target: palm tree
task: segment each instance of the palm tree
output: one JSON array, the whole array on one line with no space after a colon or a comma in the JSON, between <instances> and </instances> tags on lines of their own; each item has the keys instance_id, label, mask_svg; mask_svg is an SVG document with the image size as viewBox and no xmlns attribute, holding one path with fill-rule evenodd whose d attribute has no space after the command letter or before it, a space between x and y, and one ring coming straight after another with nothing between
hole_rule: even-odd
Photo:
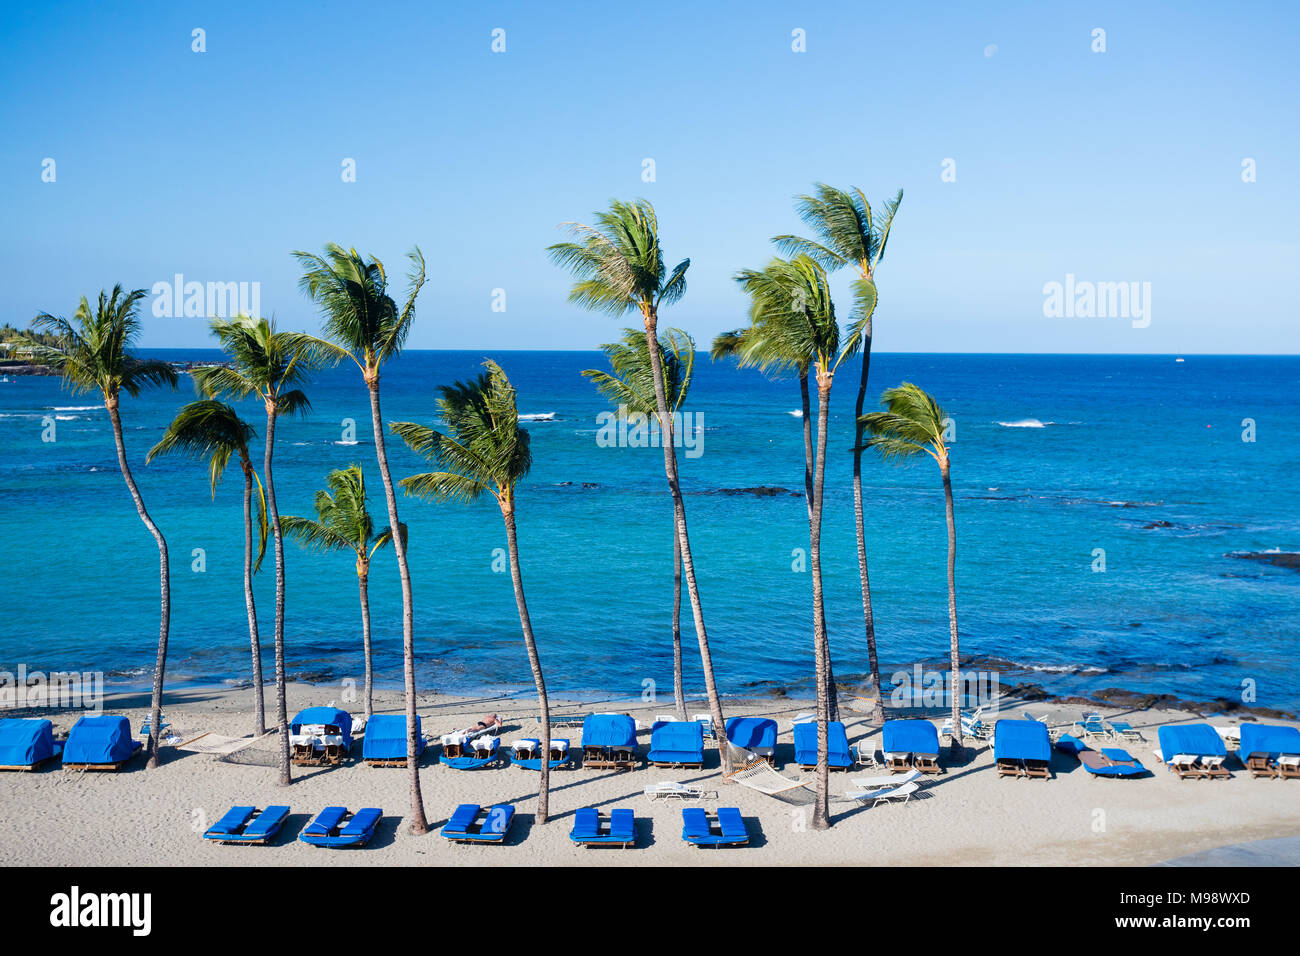
<instances>
[{"instance_id":1,"label":"palm tree","mask_svg":"<svg viewBox=\"0 0 1300 956\"><path fill-rule=\"evenodd\" d=\"M285 534L298 540L305 548L321 551L351 551L355 556L355 568L358 579L362 617L365 681L365 715L368 721L373 712L373 667L368 587L370 565L373 554L392 541L391 529L386 527L375 535L373 521L367 509L367 495L361 465L351 464L347 468L331 471L326 480L330 490L318 490L314 502L317 520L288 515L282 517L281 522Z\"/></svg>"},{"instance_id":2,"label":"palm tree","mask_svg":"<svg viewBox=\"0 0 1300 956\"><path fill-rule=\"evenodd\" d=\"M232 319L215 319L210 326L230 360L230 365L201 367L193 370L196 387L209 398L230 397L241 399L255 396L262 400L267 415L263 469L266 501L274 548L276 585L274 632L278 731L280 736L279 781L282 786L291 784L285 670L284 635L285 580L283 538L274 486L273 461L276 421L281 414L306 414L311 404L299 386L306 382L310 373L324 361L324 343L306 334L277 330L270 320L242 315Z\"/></svg>"},{"instance_id":3,"label":"palm tree","mask_svg":"<svg viewBox=\"0 0 1300 956\"><path fill-rule=\"evenodd\" d=\"M950 627L951 707L952 732L951 749L955 758L962 753L959 643L955 591L956 539L949 455L944 436L946 415L935 399L916 385L905 382L882 393L881 401L888 411L865 414L858 420L872 436L865 446L875 448L886 461L903 461L924 452L934 458L940 469L945 495L948 542L947 580Z\"/></svg>"},{"instance_id":4,"label":"palm tree","mask_svg":"<svg viewBox=\"0 0 1300 956\"><path fill-rule=\"evenodd\" d=\"M647 418L657 415L653 372L649 358L644 334L628 327L620 342L600 346L609 360L612 372L592 369L582 371L622 414ZM669 407L674 416L681 411L692 381L695 352L694 342L688 334L677 329L668 329L663 338L661 357ZM674 583L672 627L673 670L675 711L680 721L687 720L683 682L680 631L681 585L681 548L674 527ZM670 429L667 439L671 442L674 437Z\"/></svg>"},{"instance_id":5,"label":"palm tree","mask_svg":"<svg viewBox=\"0 0 1300 956\"><path fill-rule=\"evenodd\" d=\"M412 263L407 299L400 311L387 292L387 273L378 259L365 260L353 249L344 250L340 245L326 244L323 257L299 251L293 254L306 269L300 280L300 289L322 308L325 335L331 340L335 358L350 357L360 369L369 393L376 457L384 487L390 528L401 528L393 481L387 458L380 400L380 372L386 361L398 357L415 318L415 300L425 281L425 261L417 246L409 256ZM416 708L413 601L405 535L398 535L393 542L401 583L403 606L403 660L408 752L407 760L412 832L420 835L428 831L419 777L419 735Z\"/></svg>"},{"instance_id":6,"label":"palm tree","mask_svg":"<svg viewBox=\"0 0 1300 956\"><path fill-rule=\"evenodd\" d=\"M813 196L804 195L797 198L796 206L801 218L817 236L820 242L789 235L774 237L778 247L788 254L808 254L829 272L849 264L856 265L859 274L853 285L854 309L851 321L862 328L862 368L855 408L855 439L853 469L853 491L860 581L871 678L874 690L880 693L880 678L866 554L861 471L863 433L861 424L868 381L873 336L872 321L877 302L876 269L884 254L893 221L903 197L902 190L883 204L883 214L876 220L870 205L860 189L842 190L819 183Z\"/></svg>"},{"instance_id":7,"label":"palm tree","mask_svg":"<svg viewBox=\"0 0 1300 956\"><path fill-rule=\"evenodd\" d=\"M568 300L587 308L616 315L637 311L642 318L653 379L661 436L669 436L671 425L662 355L657 336L658 310L684 296L689 258L667 271L658 235L657 217L652 205L643 199L630 203L614 200L607 211L595 213L597 227L575 223L568 225L576 241L554 244L547 249L553 261L571 272L575 279ZM720 736L725 728L690 545L685 507L680 488L674 443L662 440L666 478L673 501L677 535L685 579L693 615L712 720ZM719 738L719 755L724 772L731 772L731 757L723 738Z\"/></svg>"},{"instance_id":8,"label":"palm tree","mask_svg":"<svg viewBox=\"0 0 1300 956\"><path fill-rule=\"evenodd\" d=\"M147 766L152 769L158 765L160 714L170 623L170 586L168 549L163 535L147 511L127 460L119 409L121 392L135 397L145 388L163 385L175 387L178 376L172 366L164 361L138 358L131 351L141 330L137 303L147 295L143 288L125 293L119 283L109 295L101 290L94 309L83 295L72 321L41 312L31 325L37 333L56 337L56 346L33 343L22 346L21 352L35 361L61 371L64 386L74 392L98 391L102 396L112 426L119 466L140 518L156 542L159 553L160 593L160 627L151 703Z\"/></svg>"},{"instance_id":9,"label":"palm tree","mask_svg":"<svg viewBox=\"0 0 1300 956\"><path fill-rule=\"evenodd\" d=\"M516 486L531 468L530 435L519 425L515 391L501 367L489 359L482 364L487 371L470 382L440 387L439 410L448 427L448 434L411 422L390 422L390 428L413 450L435 462L443 470L411 476L400 481L406 493L439 501L471 503L488 493L496 500L504 520L512 580L523 637L538 696L542 728L542 761L536 822L544 824L548 820L550 715L546 688L524 592L516 532Z\"/></svg>"},{"instance_id":10,"label":"palm tree","mask_svg":"<svg viewBox=\"0 0 1300 956\"><path fill-rule=\"evenodd\" d=\"M751 326L741 334L739 348L741 359L765 369L794 366L805 380L810 371L815 374L818 394L817 444L814 459L810 521L810 561L813 589L814 644L818 719L818 780L813 820L814 829L829 827L828 796L829 773L827 739L832 684L829 671L830 656L824 604L820 548L830 393L837 368L860 346L860 327L853 327L842 341L825 271L811 257L801 255L792 260L775 258L762 270L743 270L734 277L751 299Z\"/></svg>"},{"instance_id":11,"label":"palm tree","mask_svg":"<svg viewBox=\"0 0 1300 956\"><path fill-rule=\"evenodd\" d=\"M223 402L207 399L188 403L178 412L161 439L147 454L146 463L163 454L178 453L208 460L211 492L215 500L216 490L232 457L238 455L244 479L243 508L244 530L244 590L251 648L254 695L254 737L266 733L262 666L260 640L253 588L253 575L260 567L267 541L266 497L261 481L251 463L248 444L255 435L255 429L240 418L234 408ZM255 482L257 487L259 544L256 560L253 555L252 495Z\"/></svg>"}]
</instances>

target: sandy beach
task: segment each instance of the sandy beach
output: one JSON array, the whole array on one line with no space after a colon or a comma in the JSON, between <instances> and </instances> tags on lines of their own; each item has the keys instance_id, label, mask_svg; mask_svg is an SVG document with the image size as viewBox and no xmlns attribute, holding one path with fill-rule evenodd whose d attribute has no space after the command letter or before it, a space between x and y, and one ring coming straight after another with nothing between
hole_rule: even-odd
<instances>
[{"instance_id":1,"label":"sandy beach","mask_svg":"<svg viewBox=\"0 0 1300 956\"><path fill-rule=\"evenodd\" d=\"M1125 745L1154 775L1133 780L1095 780L1070 757L1054 755L1051 780L997 779L989 744L969 741L966 761L928 779L917 797L905 804L868 807L833 801L833 829L815 833L808 825L812 809L789 805L722 778L716 750L707 749L704 771L646 768L620 772L565 769L551 773L551 822L534 826L537 775L517 767L456 771L438 764L436 744L425 753L421 773L426 812L435 831L418 837L409 833L406 773L362 765L358 739L351 759L338 768L296 768L291 788L275 785L273 734L227 759L165 747L162 767L147 772L139 755L120 774L63 771L57 760L40 771L0 776L0 864L63 866L134 865L693 865L740 865L1148 865L1233 843L1297 835L1300 830L1300 782L1254 779L1231 756L1232 780L1179 780L1153 758L1157 725L1205 720L1183 711L1110 711L1104 717L1128 720L1147 740ZM174 732L186 741L204 733L248 735L252 700L247 690L217 689L169 690L163 707ZM419 706L426 735L450 732L495 711L503 722L502 744L536 733L536 706L525 698L473 699L421 694ZM365 849L333 852L300 844L296 836L312 816L330 804L381 807L385 814L374 841ZM292 814L274 845L263 847L209 845L199 834L233 804L289 804ZM506 846L451 845L436 834L457 803L513 803L518 812ZM681 842L681 808L738 806L751 831L751 846L732 850L696 849ZM582 849L568 840L574 809L631 807L637 816L637 849ZM776 758L784 776L812 781L814 774L793 767L790 718L811 706L808 701L727 701L725 714L774 716L780 728ZM626 711L639 719L640 756L647 750L650 721L672 705L555 702L554 715ZM661 780L681 781L717 791L718 799L701 802L646 798L643 787ZM127 715L137 731L147 708L147 694L109 696L103 712ZM332 701L335 688L292 684L288 712ZM881 733L862 714L843 708L850 743ZM831 775L832 801L851 788L849 779L883 772L862 769ZM62 738L79 714L75 711L5 714L49 717ZM1078 707L1039 704L1030 709L1062 722L1080 715ZM401 712L398 692L378 692L375 712ZM581 729L575 725L554 731L579 746ZM1215 715L1212 725L1236 725L1240 720Z\"/></svg>"}]
</instances>

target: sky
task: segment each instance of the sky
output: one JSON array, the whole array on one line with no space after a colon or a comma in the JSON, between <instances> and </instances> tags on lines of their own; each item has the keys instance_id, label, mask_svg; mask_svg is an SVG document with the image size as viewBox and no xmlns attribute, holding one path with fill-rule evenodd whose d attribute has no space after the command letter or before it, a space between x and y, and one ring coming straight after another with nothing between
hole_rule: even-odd
<instances>
[{"instance_id":1,"label":"sky","mask_svg":"<svg viewBox=\"0 0 1300 956\"><path fill-rule=\"evenodd\" d=\"M6 5L0 15L0 262L0 320L24 327L38 311L72 314L79 298L115 284L146 289L172 281L257 283L259 309L283 326L316 331L319 315L296 287L300 269L289 252L337 242L383 260L400 297L409 249L419 244L430 270L408 347L591 349L617 338L622 321L568 304L569 277L548 261L545 248L614 198L652 201L669 263L690 257L687 296L660 316L703 342L745 321L745 300L731 276L774 255L771 235L802 231L792 200L818 182L859 187L874 201L906 192L880 272L874 348L885 352L1300 353L1295 289L1300 213L1300 5L1289 3L578 3L184 4L139 2ZM142 346L208 347L207 316L174 315L151 293ZM1135 294L1126 312L1117 298L1051 315L1051 282L1076 292L1097 283L1122 283ZM850 312L847 271L832 279L842 317Z\"/></svg>"}]
</instances>

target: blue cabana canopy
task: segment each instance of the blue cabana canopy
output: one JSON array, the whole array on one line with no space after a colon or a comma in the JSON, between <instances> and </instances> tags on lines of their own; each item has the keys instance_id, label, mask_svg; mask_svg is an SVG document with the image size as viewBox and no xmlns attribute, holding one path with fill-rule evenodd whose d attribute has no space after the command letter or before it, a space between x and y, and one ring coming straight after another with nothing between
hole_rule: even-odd
<instances>
[{"instance_id":1,"label":"blue cabana canopy","mask_svg":"<svg viewBox=\"0 0 1300 956\"><path fill-rule=\"evenodd\" d=\"M818 724L813 721L795 724L793 728L796 762L801 766L811 766L817 764L818 754ZM839 721L830 721L827 726L827 739L828 765L832 767L849 767L853 764L844 724Z\"/></svg>"},{"instance_id":2,"label":"blue cabana canopy","mask_svg":"<svg viewBox=\"0 0 1300 956\"><path fill-rule=\"evenodd\" d=\"M407 752L406 716L402 714L396 715L373 715L367 720L363 741L363 760L385 760L406 759ZM416 732L418 740L417 753L423 752L424 744L419 714L416 718Z\"/></svg>"},{"instance_id":3,"label":"blue cabana canopy","mask_svg":"<svg viewBox=\"0 0 1300 956\"><path fill-rule=\"evenodd\" d=\"M994 755L996 760L1033 760L1050 761L1052 747L1047 726L1043 722L1035 720L1001 719L995 723L994 742Z\"/></svg>"},{"instance_id":4,"label":"blue cabana canopy","mask_svg":"<svg viewBox=\"0 0 1300 956\"><path fill-rule=\"evenodd\" d=\"M631 716L624 714L590 714L583 721L582 747L593 746L615 748L636 747L636 722Z\"/></svg>"},{"instance_id":5,"label":"blue cabana canopy","mask_svg":"<svg viewBox=\"0 0 1300 956\"><path fill-rule=\"evenodd\" d=\"M1300 730L1289 726L1246 723L1241 726L1239 753L1245 758L1255 755L1300 755Z\"/></svg>"},{"instance_id":6,"label":"blue cabana canopy","mask_svg":"<svg viewBox=\"0 0 1300 956\"><path fill-rule=\"evenodd\" d=\"M774 719L755 717L734 717L727 720L725 728L727 739L736 746L749 750L770 749L775 748L779 727Z\"/></svg>"},{"instance_id":7,"label":"blue cabana canopy","mask_svg":"<svg viewBox=\"0 0 1300 956\"><path fill-rule=\"evenodd\" d=\"M651 762L676 763L697 763L703 761L703 726L695 721L658 722L652 727L651 748L648 756Z\"/></svg>"},{"instance_id":8,"label":"blue cabana canopy","mask_svg":"<svg viewBox=\"0 0 1300 956\"><path fill-rule=\"evenodd\" d=\"M290 733L295 734L301 733L301 726L315 724L333 726L337 726L345 740L346 745L350 748L353 741L351 736L352 722L351 715L346 711L331 707L312 707L299 712L290 722ZM403 723L406 718L402 717Z\"/></svg>"},{"instance_id":9,"label":"blue cabana canopy","mask_svg":"<svg viewBox=\"0 0 1300 956\"><path fill-rule=\"evenodd\" d=\"M70 731L63 757L65 764L108 764L128 760L138 746L132 737L129 720L124 716L87 715L79 718Z\"/></svg>"},{"instance_id":10,"label":"blue cabana canopy","mask_svg":"<svg viewBox=\"0 0 1300 956\"><path fill-rule=\"evenodd\" d=\"M931 721L919 719L886 720L882 728L882 750L886 753L916 753L937 755L939 751L939 738L937 730Z\"/></svg>"},{"instance_id":11,"label":"blue cabana canopy","mask_svg":"<svg viewBox=\"0 0 1300 956\"><path fill-rule=\"evenodd\" d=\"M1190 725L1163 726L1158 729L1158 735L1161 753L1167 763L1173 755L1182 754L1197 756L1226 756L1227 752L1225 744L1221 736L1209 724L1188 724Z\"/></svg>"},{"instance_id":12,"label":"blue cabana canopy","mask_svg":"<svg viewBox=\"0 0 1300 956\"><path fill-rule=\"evenodd\" d=\"M0 766L17 767L29 767L52 757L57 753L53 738L52 722L47 719L27 719L8 718L0 720Z\"/></svg>"}]
</instances>

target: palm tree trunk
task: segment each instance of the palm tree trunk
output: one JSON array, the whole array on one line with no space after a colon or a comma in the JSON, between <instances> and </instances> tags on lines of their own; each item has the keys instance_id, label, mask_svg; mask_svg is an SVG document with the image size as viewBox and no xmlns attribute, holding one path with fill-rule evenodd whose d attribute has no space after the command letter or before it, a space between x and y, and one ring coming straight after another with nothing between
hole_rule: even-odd
<instances>
[{"instance_id":1,"label":"palm tree trunk","mask_svg":"<svg viewBox=\"0 0 1300 956\"><path fill-rule=\"evenodd\" d=\"M724 773L731 773L731 757L725 742L725 725L714 674L711 656L689 541L684 501L680 490L674 444L669 440L662 442L666 475L673 500L676 530L699 646L706 691L719 748L720 762ZM652 307L644 312L644 323L648 350L652 368L661 436L671 436L671 422L666 397L664 373L656 330L656 317Z\"/></svg>"},{"instance_id":2,"label":"palm tree trunk","mask_svg":"<svg viewBox=\"0 0 1300 956\"><path fill-rule=\"evenodd\" d=\"M829 768L828 763L828 724L830 720L829 667L830 658L823 597L820 547L829 399L831 383L829 379L823 381L819 372L818 392L819 396L817 449L814 483L813 513L810 525L810 559L813 581L814 629L814 653L817 682L818 750L816 799L812 824L815 829L827 829L830 825L828 806Z\"/></svg>"},{"instance_id":3,"label":"palm tree trunk","mask_svg":"<svg viewBox=\"0 0 1300 956\"><path fill-rule=\"evenodd\" d=\"M812 421L807 371L803 370L800 375L799 380L801 393L805 462L804 478L805 482L805 494L810 530L812 526L814 515L814 472L819 455L815 454L812 435ZM830 720L839 720L836 686L831 662L828 657L826 664L826 688L829 704ZM823 616L823 628L825 624Z\"/></svg>"},{"instance_id":4,"label":"palm tree trunk","mask_svg":"<svg viewBox=\"0 0 1300 956\"><path fill-rule=\"evenodd\" d=\"M105 405L110 417L120 469L134 502L140 518L156 541L159 552L160 570L160 628L151 701L147 768L158 767L162 696L169 634L170 604L169 554L163 535L147 511L129 466L125 449L117 395L105 395Z\"/></svg>"},{"instance_id":5,"label":"palm tree trunk","mask_svg":"<svg viewBox=\"0 0 1300 956\"><path fill-rule=\"evenodd\" d=\"M513 501L501 501L501 508L505 524L511 573L521 627L532 673L538 695L539 709L542 724L541 735L541 758L538 804L535 822L541 824L547 823L549 811L549 758L551 734L549 703L539 657L524 594L518 551Z\"/></svg>"},{"instance_id":6,"label":"palm tree trunk","mask_svg":"<svg viewBox=\"0 0 1300 956\"><path fill-rule=\"evenodd\" d=\"M680 615L681 610L682 571L680 542L674 530L674 589L672 631L673 651L674 701L677 716L680 721L687 721L683 681Z\"/></svg>"},{"instance_id":7,"label":"palm tree trunk","mask_svg":"<svg viewBox=\"0 0 1300 956\"><path fill-rule=\"evenodd\" d=\"M368 722L373 713L373 669L371 635L371 620L368 596L368 576L369 570L368 561L359 558L357 570L362 618L364 667L365 675L364 701L365 717Z\"/></svg>"},{"instance_id":8,"label":"palm tree trunk","mask_svg":"<svg viewBox=\"0 0 1300 956\"><path fill-rule=\"evenodd\" d=\"M949 462L945 456L940 462L945 495L948 538L948 554L947 571L950 630L951 704L952 734L951 739L951 754L958 758L962 752L960 657L955 590L955 573L956 543L953 501L950 479Z\"/></svg>"},{"instance_id":9,"label":"palm tree trunk","mask_svg":"<svg viewBox=\"0 0 1300 956\"><path fill-rule=\"evenodd\" d=\"M881 686L866 553L861 469L863 452L864 427L860 420L863 414L868 381L872 340L872 318L868 316L863 329L863 357L862 370L855 407L855 439L853 457L853 493L858 562L860 570L860 581L871 682L883 706L883 690Z\"/></svg>"},{"instance_id":10,"label":"palm tree trunk","mask_svg":"<svg viewBox=\"0 0 1300 956\"><path fill-rule=\"evenodd\" d=\"M246 456L241 461L244 474L243 516L244 520L244 590L249 629L252 661L252 673L254 689L254 737L265 734L265 710L260 640L253 588L252 510L251 505L253 475L251 466Z\"/></svg>"},{"instance_id":11,"label":"palm tree trunk","mask_svg":"<svg viewBox=\"0 0 1300 956\"><path fill-rule=\"evenodd\" d=\"M274 432L278 411L273 398L267 401L267 421L264 460L264 479L268 514L273 537L275 568L275 603L274 632L277 726L279 737L279 784L287 787L292 781L291 775L287 712L284 633L285 580L283 540L274 486L273 471Z\"/></svg>"},{"instance_id":12,"label":"palm tree trunk","mask_svg":"<svg viewBox=\"0 0 1300 956\"><path fill-rule=\"evenodd\" d=\"M380 402L378 371L366 372L366 382L369 390L376 455L385 491L390 527L393 533L393 544L398 564L403 603L403 658L408 749L407 758L409 789L411 804L411 831L416 834L425 834L429 829L423 804L419 775L419 732L417 728L414 645L413 602L406 545L399 521L395 493L387 458Z\"/></svg>"}]
</instances>

